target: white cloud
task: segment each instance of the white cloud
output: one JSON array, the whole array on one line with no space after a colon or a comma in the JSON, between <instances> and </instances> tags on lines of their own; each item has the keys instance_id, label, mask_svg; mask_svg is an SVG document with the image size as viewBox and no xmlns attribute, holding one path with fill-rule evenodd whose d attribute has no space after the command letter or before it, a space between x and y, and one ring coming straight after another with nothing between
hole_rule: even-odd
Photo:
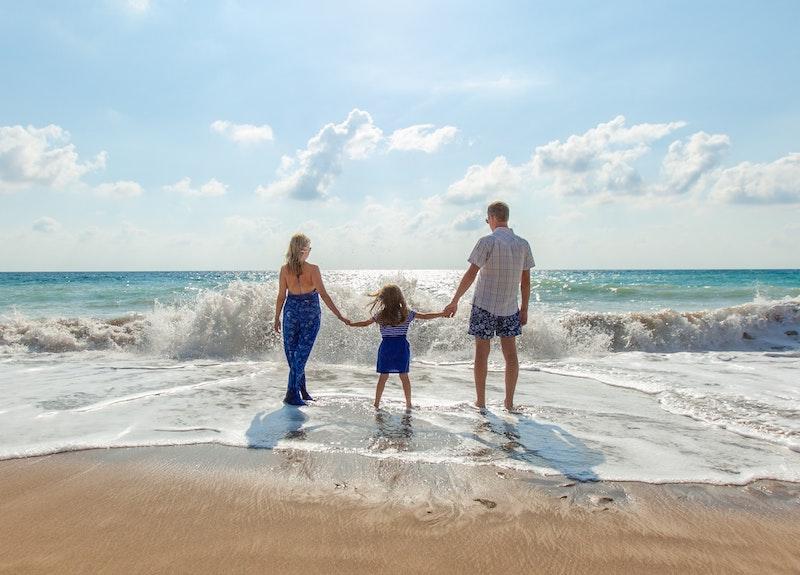
<instances>
[{"instance_id":1,"label":"white cloud","mask_svg":"<svg viewBox=\"0 0 800 575\"><path fill-rule=\"evenodd\" d=\"M104 168L107 156L105 152L99 153L93 161L80 163L74 144L69 143L70 134L57 125L49 125L43 128L16 126L0 127L0 193L21 191L36 186L43 186L61 189L78 183L83 175Z\"/></svg>"},{"instance_id":2,"label":"white cloud","mask_svg":"<svg viewBox=\"0 0 800 575\"><path fill-rule=\"evenodd\" d=\"M525 167L512 167L504 156L498 156L488 166L474 165L469 167L464 177L460 180L450 185L444 196L446 202L460 204L486 200L492 198L507 197L521 190L525 179Z\"/></svg>"},{"instance_id":3,"label":"white cloud","mask_svg":"<svg viewBox=\"0 0 800 575\"><path fill-rule=\"evenodd\" d=\"M458 128L451 126L445 126L436 130L434 124L420 124L397 130L389 138L391 150L419 150L428 153L432 153L437 151L444 145L452 141L458 132Z\"/></svg>"},{"instance_id":4,"label":"white cloud","mask_svg":"<svg viewBox=\"0 0 800 575\"><path fill-rule=\"evenodd\" d=\"M138 14L143 14L149 11L152 3L151 0L121 0L124 7L131 12Z\"/></svg>"},{"instance_id":5,"label":"white cloud","mask_svg":"<svg viewBox=\"0 0 800 575\"><path fill-rule=\"evenodd\" d=\"M51 217L47 216L44 216L34 221L31 228L35 231L48 234L53 233L61 229L61 225L58 221Z\"/></svg>"},{"instance_id":6,"label":"white cloud","mask_svg":"<svg viewBox=\"0 0 800 575\"><path fill-rule=\"evenodd\" d=\"M485 223L485 213L479 210L470 210L472 211L465 212L458 215L453 222L452 227L458 231L469 231L481 228Z\"/></svg>"},{"instance_id":7,"label":"white cloud","mask_svg":"<svg viewBox=\"0 0 800 575\"><path fill-rule=\"evenodd\" d=\"M712 199L722 202L731 203L760 204L781 204L800 203L800 153L794 153L779 159L771 163L756 163L744 162L734 167L723 170L713 187L711 195Z\"/></svg>"},{"instance_id":8,"label":"white cloud","mask_svg":"<svg viewBox=\"0 0 800 575\"><path fill-rule=\"evenodd\" d=\"M354 108L345 121L339 124L328 124L321 129L319 133L310 139L305 149L298 151L293 158L286 156L282 158L278 180L266 186L258 186L256 193L265 197L288 197L300 200L320 200L329 198L329 189L335 178L341 172L343 159L362 159L370 155L381 141L383 132L375 126L369 113Z\"/></svg>"},{"instance_id":9,"label":"white cloud","mask_svg":"<svg viewBox=\"0 0 800 575\"><path fill-rule=\"evenodd\" d=\"M217 197L227 194L227 185L224 184L213 178L204 184L198 189L192 187L190 177L185 177L174 184L163 186L163 191L167 193L176 193L188 197Z\"/></svg>"},{"instance_id":10,"label":"white cloud","mask_svg":"<svg viewBox=\"0 0 800 575\"><path fill-rule=\"evenodd\" d=\"M216 120L210 126L211 130L237 143L244 144L254 144L266 141L272 141L274 138L272 128L266 124L259 126L248 124L235 124L228 121L220 120Z\"/></svg>"},{"instance_id":11,"label":"white cloud","mask_svg":"<svg viewBox=\"0 0 800 575\"><path fill-rule=\"evenodd\" d=\"M666 194L683 194L691 190L701 179L705 175L718 166L724 154L730 147L730 140L728 136L723 134L710 135L702 131L694 134L685 142L676 141L671 144L662 163L662 173L665 179L661 191Z\"/></svg>"},{"instance_id":12,"label":"white cloud","mask_svg":"<svg viewBox=\"0 0 800 575\"><path fill-rule=\"evenodd\" d=\"M259 186L256 190L257 194L268 198L287 197L299 200L330 200L329 189L341 171L344 159L359 160L368 158L380 151L403 150L419 150L432 153L451 140L459 130L450 125L439 129L429 124L417 125L397 130L389 137L384 137L382 129L375 125L370 114L358 109L353 109L344 122L337 124L329 123L309 140L305 149L298 150L293 157L283 156L277 173L278 179L270 184Z\"/></svg>"},{"instance_id":13,"label":"white cloud","mask_svg":"<svg viewBox=\"0 0 800 575\"><path fill-rule=\"evenodd\" d=\"M475 77L456 81L444 82L434 86L433 90L434 94L475 94L505 96L514 96L522 94L537 86L546 86L552 82L543 78L537 79L526 75L505 73L498 76Z\"/></svg>"},{"instance_id":14,"label":"white cloud","mask_svg":"<svg viewBox=\"0 0 800 575\"><path fill-rule=\"evenodd\" d=\"M97 186L94 189L95 194L100 197L117 199L137 197L143 194L143 189L138 183L131 181L118 181L116 182L104 183Z\"/></svg>"},{"instance_id":15,"label":"white cloud","mask_svg":"<svg viewBox=\"0 0 800 575\"><path fill-rule=\"evenodd\" d=\"M626 128L624 116L618 116L609 122L600 124L581 135L572 135L564 142L556 140L535 149L531 162L532 171L536 176L552 179L549 190L561 196L603 194L628 194L637 195L643 192L642 179L632 163L650 151L650 144L685 126L684 121L658 124L638 124Z\"/></svg>"}]
</instances>

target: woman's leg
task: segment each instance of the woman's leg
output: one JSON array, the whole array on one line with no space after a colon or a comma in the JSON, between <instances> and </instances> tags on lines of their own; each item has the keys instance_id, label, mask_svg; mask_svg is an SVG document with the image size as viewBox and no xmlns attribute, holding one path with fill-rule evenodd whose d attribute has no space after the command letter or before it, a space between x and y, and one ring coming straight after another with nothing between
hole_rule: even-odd
<instances>
[{"instance_id":1,"label":"woman's leg","mask_svg":"<svg viewBox=\"0 0 800 575\"><path fill-rule=\"evenodd\" d=\"M293 405L304 405L299 390L299 380L296 367L302 328L298 316L296 306L292 305L290 306L288 301L285 309L283 325L283 335L284 349L289 369L287 390L284 402Z\"/></svg>"},{"instance_id":2,"label":"woman's leg","mask_svg":"<svg viewBox=\"0 0 800 575\"><path fill-rule=\"evenodd\" d=\"M388 378L389 374L387 373L380 373L376 389L376 393L375 397L374 406L376 409L379 408L380 401L384 390L385 384Z\"/></svg>"},{"instance_id":3,"label":"woman's leg","mask_svg":"<svg viewBox=\"0 0 800 575\"><path fill-rule=\"evenodd\" d=\"M307 392L306 386L305 367L316 340L320 327L319 307L312 311L311 316L306 323L301 335L294 363L299 392L303 400L313 400L313 397Z\"/></svg>"},{"instance_id":4,"label":"woman's leg","mask_svg":"<svg viewBox=\"0 0 800 575\"><path fill-rule=\"evenodd\" d=\"M411 390L410 381L408 373L400 373L399 376L401 380L402 385L406 403L406 408L409 409L412 407L411 400Z\"/></svg>"}]
</instances>

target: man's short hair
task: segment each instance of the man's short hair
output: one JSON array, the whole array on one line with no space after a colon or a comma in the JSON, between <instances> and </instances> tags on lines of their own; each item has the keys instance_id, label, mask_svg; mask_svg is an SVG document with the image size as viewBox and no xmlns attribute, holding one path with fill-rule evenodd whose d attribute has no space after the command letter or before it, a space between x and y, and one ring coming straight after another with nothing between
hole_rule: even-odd
<instances>
[{"instance_id":1,"label":"man's short hair","mask_svg":"<svg viewBox=\"0 0 800 575\"><path fill-rule=\"evenodd\" d=\"M497 201L490 204L487 211L488 216L494 216L498 221L503 222L508 222L510 212L509 207L505 202Z\"/></svg>"}]
</instances>

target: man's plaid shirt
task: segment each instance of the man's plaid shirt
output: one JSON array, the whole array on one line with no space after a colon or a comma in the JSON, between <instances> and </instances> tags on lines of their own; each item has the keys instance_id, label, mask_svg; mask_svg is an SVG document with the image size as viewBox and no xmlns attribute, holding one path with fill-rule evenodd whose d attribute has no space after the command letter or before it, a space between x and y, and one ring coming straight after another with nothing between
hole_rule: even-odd
<instances>
[{"instance_id":1,"label":"man's plaid shirt","mask_svg":"<svg viewBox=\"0 0 800 575\"><path fill-rule=\"evenodd\" d=\"M492 234L481 238L477 243L468 259L469 263L476 264L480 268L472 304L497 316L511 316L519 310L517 297L520 292L520 283L522 271L534 267L535 263L529 243L524 239L515 235L509 227L496 227Z\"/></svg>"}]
</instances>

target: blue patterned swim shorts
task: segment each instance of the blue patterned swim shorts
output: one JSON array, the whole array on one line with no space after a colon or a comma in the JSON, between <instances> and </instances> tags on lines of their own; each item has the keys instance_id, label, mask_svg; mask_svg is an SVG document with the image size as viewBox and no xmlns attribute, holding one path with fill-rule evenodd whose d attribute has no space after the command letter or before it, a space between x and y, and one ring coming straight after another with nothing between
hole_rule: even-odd
<instances>
[{"instance_id":1,"label":"blue patterned swim shorts","mask_svg":"<svg viewBox=\"0 0 800 575\"><path fill-rule=\"evenodd\" d=\"M480 339L491 339L495 334L499 337L509 337L521 335L521 329L519 311L510 316L497 316L477 306L473 306L470 318L470 323L468 333Z\"/></svg>"}]
</instances>

